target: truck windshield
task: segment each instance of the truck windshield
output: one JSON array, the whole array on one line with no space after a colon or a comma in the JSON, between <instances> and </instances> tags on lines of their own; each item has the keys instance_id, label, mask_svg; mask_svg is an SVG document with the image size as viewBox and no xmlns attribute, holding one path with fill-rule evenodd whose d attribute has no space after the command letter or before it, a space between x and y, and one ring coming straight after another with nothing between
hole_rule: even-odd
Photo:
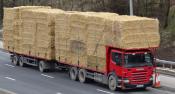
<instances>
[{"instance_id":1,"label":"truck windshield","mask_svg":"<svg viewBox=\"0 0 175 94\"><path fill-rule=\"evenodd\" d=\"M153 64L153 58L151 54L149 53L144 53L140 54L125 54L124 58L125 56L125 67L135 67L148 66L152 66Z\"/></svg>"}]
</instances>

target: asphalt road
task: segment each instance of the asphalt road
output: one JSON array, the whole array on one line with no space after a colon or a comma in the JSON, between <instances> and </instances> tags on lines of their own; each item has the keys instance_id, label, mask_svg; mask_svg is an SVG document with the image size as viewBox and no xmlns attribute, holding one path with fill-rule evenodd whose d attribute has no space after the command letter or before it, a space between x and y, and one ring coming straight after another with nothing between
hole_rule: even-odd
<instances>
[{"instance_id":1,"label":"asphalt road","mask_svg":"<svg viewBox=\"0 0 175 94\"><path fill-rule=\"evenodd\" d=\"M111 91L104 85L94 82L84 84L80 83L77 81L71 81L68 76L64 71L60 71L49 73L41 73L34 67L27 67L23 68L18 66L14 66L14 65L10 63L9 54L8 54L4 52L0 51L0 88L5 89L9 91L13 92L17 94L175 94L175 87L174 82L175 84L175 78L166 76L161 76L163 77L162 80L163 80L162 84L163 84L162 88L157 89L153 88L149 88L146 90L135 90L119 91L113 92Z\"/></svg>"}]
</instances>

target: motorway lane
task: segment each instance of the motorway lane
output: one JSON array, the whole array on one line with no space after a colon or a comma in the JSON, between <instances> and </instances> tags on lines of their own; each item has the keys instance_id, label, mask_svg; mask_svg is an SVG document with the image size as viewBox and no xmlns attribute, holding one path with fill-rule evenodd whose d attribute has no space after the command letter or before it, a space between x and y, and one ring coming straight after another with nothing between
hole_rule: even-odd
<instances>
[{"instance_id":1,"label":"motorway lane","mask_svg":"<svg viewBox=\"0 0 175 94\"><path fill-rule=\"evenodd\" d=\"M115 94L113 93L118 94L148 94L146 93L153 94L174 94L175 90L174 88L168 88L169 85L166 83L166 88L155 89L153 88L149 88L146 90L135 90L123 91L125 92L119 91L113 92L108 90L106 86L99 84L94 82L86 84L79 83L78 81L71 81L68 76L65 72L61 71L50 73L41 73L34 67L28 67L24 68L16 66L14 66L10 63L9 54L5 53L0 51L0 88L1 88L14 92L18 94Z\"/></svg>"},{"instance_id":2,"label":"motorway lane","mask_svg":"<svg viewBox=\"0 0 175 94\"><path fill-rule=\"evenodd\" d=\"M175 88L175 78L170 77L172 76L169 76L165 75L167 76L163 75L159 77L162 77L160 78L164 80L162 84L164 86L168 87L169 84L171 84L171 86ZM172 85L172 83L173 83L173 84Z\"/></svg>"}]
</instances>

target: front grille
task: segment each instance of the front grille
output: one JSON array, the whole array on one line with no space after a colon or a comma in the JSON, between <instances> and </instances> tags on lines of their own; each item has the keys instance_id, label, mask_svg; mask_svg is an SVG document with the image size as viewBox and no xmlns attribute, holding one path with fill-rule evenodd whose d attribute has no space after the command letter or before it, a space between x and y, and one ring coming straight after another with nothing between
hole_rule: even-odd
<instances>
[{"instance_id":1,"label":"front grille","mask_svg":"<svg viewBox=\"0 0 175 94\"><path fill-rule=\"evenodd\" d=\"M136 72L132 72L130 78L129 79L131 84L143 84L149 81L148 72L146 71L134 71Z\"/></svg>"}]
</instances>

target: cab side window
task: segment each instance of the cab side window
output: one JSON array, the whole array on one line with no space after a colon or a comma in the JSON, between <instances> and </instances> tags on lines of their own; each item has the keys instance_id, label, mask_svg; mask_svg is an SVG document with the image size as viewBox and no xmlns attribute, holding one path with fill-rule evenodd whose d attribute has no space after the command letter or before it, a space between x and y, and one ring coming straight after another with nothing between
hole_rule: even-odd
<instances>
[{"instance_id":1,"label":"cab side window","mask_svg":"<svg viewBox=\"0 0 175 94\"><path fill-rule=\"evenodd\" d=\"M122 55L121 54L116 52L112 52L112 61L116 63L117 65L121 65L122 61Z\"/></svg>"}]
</instances>

